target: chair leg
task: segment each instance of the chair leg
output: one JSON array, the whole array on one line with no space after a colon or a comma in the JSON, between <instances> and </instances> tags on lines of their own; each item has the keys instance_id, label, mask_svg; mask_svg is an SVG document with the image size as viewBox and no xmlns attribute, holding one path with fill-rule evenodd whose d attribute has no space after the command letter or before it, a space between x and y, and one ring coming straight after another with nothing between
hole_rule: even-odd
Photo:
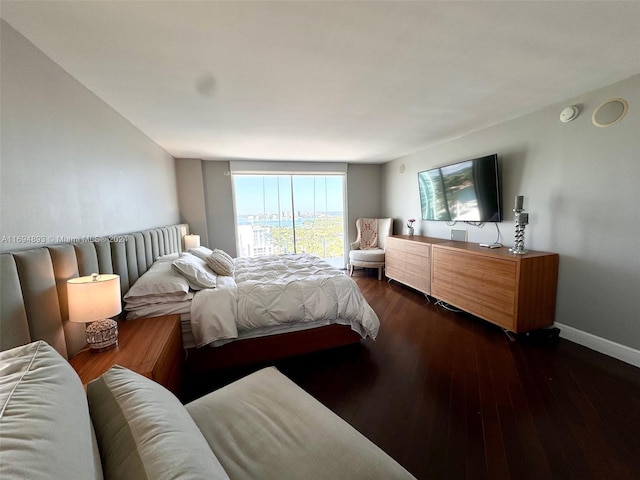
<instances>
[{"instance_id":1,"label":"chair leg","mask_svg":"<svg viewBox=\"0 0 640 480\"><path fill-rule=\"evenodd\" d=\"M352 276L353 274L353 268L354 270L353 264L349 264L349 275Z\"/></svg>"},{"instance_id":2,"label":"chair leg","mask_svg":"<svg viewBox=\"0 0 640 480\"><path fill-rule=\"evenodd\" d=\"M378 267L378 280L380 281L382 278L382 267Z\"/></svg>"}]
</instances>

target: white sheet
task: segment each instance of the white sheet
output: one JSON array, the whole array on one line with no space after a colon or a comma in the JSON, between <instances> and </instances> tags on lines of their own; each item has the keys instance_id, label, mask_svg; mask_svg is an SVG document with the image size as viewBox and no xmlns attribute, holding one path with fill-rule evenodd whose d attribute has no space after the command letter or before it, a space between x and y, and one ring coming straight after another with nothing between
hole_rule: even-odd
<instances>
[{"instance_id":1,"label":"white sheet","mask_svg":"<svg viewBox=\"0 0 640 480\"><path fill-rule=\"evenodd\" d=\"M161 316L171 314L181 314L190 313L191 309L191 300L185 300L185 301L151 304L127 311L127 320L142 318Z\"/></svg>"},{"instance_id":2,"label":"white sheet","mask_svg":"<svg viewBox=\"0 0 640 480\"><path fill-rule=\"evenodd\" d=\"M320 320L332 323L340 322L349 325L364 338L369 336L375 339L379 329L379 320L352 279L315 256L304 254L285 255L250 258L239 258L235 260L235 277L218 277L217 289L197 291L191 304L191 319L194 338L197 346L203 346L216 341L238 338L238 331L288 324L293 322L302 323Z\"/></svg>"},{"instance_id":3,"label":"white sheet","mask_svg":"<svg viewBox=\"0 0 640 480\"><path fill-rule=\"evenodd\" d=\"M233 277L225 276L218 276L216 288L202 290L196 293L191 303L191 326L196 347L204 346L216 340L233 339L238 338L237 317L237 286Z\"/></svg>"}]
</instances>

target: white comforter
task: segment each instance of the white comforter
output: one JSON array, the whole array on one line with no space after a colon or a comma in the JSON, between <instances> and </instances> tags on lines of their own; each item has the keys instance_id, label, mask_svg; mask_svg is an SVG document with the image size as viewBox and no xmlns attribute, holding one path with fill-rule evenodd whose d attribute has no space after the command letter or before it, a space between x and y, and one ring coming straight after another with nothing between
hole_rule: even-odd
<instances>
[{"instance_id":1,"label":"white comforter","mask_svg":"<svg viewBox=\"0 0 640 480\"><path fill-rule=\"evenodd\" d=\"M203 290L196 293L191 303L191 326L197 346L203 346L218 340L237 338L239 330L286 324L292 322L311 322L317 320L348 325L363 337L369 336L375 339L379 328L379 320L362 295L356 283L342 272L316 257L308 254L291 254L251 258L239 258L235 260L235 273L233 277L218 276L217 288Z\"/></svg>"}]
</instances>

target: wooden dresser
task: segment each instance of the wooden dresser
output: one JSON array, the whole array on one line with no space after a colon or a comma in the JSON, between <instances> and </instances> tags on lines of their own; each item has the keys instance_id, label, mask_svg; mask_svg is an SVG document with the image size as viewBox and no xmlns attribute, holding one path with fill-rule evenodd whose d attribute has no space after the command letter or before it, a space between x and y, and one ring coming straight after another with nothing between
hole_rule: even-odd
<instances>
[{"instance_id":1,"label":"wooden dresser","mask_svg":"<svg viewBox=\"0 0 640 480\"><path fill-rule=\"evenodd\" d=\"M554 322L559 258L558 254L532 251L524 255L516 255L510 252L507 247L492 249L483 248L476 244L460 242L447 242L433 245L432 250L432 295L437 298L484 319L499 325L510 331L518 333L550 326Z\"/></svg>"},{"instance_id":2,"label":"wooden dresser","mask_svg":"<svg viewBox=\"0 0 640 480\"><path fill-rule=\"evenodd\" d=\"M431 289L430 285L431 281L431 244L435 241L443 241L441 239L419 236L396 235L386 238L385 263L385 272L386 276L426 294L430 294Z\"/></svg>"},{"instance_id":3,"label":"wooden dresser","mask_svg":"<svg viewBox=\"0 0 640 480\"><path fill-rule=\"evenodd\" d=\"M471 243L417 236L412 237L400 235L387 238L386 275L391 278L513 332L520 333L550 326L554 323L559 255L552 253L531 251L524 255L515 255L506 247L490 249Z\"/></svg>"}]
</instances>

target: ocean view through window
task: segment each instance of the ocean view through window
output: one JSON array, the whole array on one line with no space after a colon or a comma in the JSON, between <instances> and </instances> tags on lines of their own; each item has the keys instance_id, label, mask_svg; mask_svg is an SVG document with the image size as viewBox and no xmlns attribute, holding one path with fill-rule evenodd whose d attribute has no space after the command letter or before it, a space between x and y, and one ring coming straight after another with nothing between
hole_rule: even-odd
<instances>
[{"instance_id":1,"label":"ocean view through window","mask_svg":"<svg viewBox=\"0 0 640 480\"><path fill-rule=\"evenodd\" d=\"M344 175L239 175L233 175L236 214L238 255L251 257L287 253L308 253L316 255L338 268L344 268Z\"/></svg>"}]
</instances>

